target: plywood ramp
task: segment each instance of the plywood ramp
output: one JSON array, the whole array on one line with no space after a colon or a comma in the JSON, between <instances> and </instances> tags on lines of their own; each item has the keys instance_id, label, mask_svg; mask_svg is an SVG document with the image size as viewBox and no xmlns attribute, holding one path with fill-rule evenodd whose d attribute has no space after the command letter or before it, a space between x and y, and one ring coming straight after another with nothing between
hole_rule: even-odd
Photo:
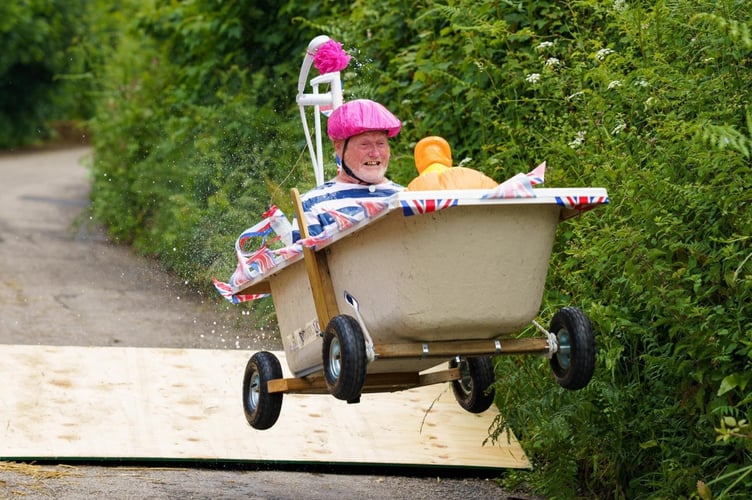
<instances>
[{"instance_id":1,"label":"plywood ramp","mask_svg":"<svg viewBox=\"0 0 752 500\"><path fill-rule=\"evenodd\" d=\"M528 460L516 440L483 445L496 412L495 408L477 416L463 411L455 401L448 383L387 394L365 394L360 404L349 405L328 395L284 395L281 417L273 428L259 432L246 423L242 407L241 387L245 364L253 352L234 350L222 350L0 345L0 460L57 459L232 460L258 462L430 465L434 466L512 468L530 467ZM286 375L290 377L282 351L278 353Z\"/></svg>"}]
</instances>

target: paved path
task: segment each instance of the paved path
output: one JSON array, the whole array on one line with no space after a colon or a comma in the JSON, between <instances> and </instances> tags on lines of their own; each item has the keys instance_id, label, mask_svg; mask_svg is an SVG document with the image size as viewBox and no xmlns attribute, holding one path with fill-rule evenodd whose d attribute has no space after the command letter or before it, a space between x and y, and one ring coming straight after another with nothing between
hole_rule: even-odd
<instances>
[{"instance_id":1,"label":"paved path","mask_svg":"<svg viewBox=\"0 0 752 500\"><path fill-rule=\"evenodd\" d=\"M67 345L119 345L141 347L233 348L251 349L280 347L271 335L249 329L244 323L241 308L218 304L214 297L204 299L172 276L162 271L156 262L135 256L129 248L110 244L100 230L93 229L87 212L88 198L87 164L91 153L87 147L63 150L0 156L0 309L0 343Z\"/></svg>"}]
</instances>

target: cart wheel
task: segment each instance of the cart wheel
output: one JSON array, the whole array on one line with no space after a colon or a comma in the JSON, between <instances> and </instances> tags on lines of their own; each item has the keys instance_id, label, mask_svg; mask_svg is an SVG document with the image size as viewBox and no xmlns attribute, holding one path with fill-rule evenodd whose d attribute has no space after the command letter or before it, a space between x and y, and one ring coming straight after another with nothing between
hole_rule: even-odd
<instances>
[{"instance_id":1,"label":"cart wheel","mask_svg":"<svg viewBox=\"0 0 752 500\"><path fill-rule=\"evenodd\" d=\"M261 351L254 354L247 363L243 380L243 403L245 415L248 422L253 428L260 430L268 429L276 423L281 411L283 393L268 393L267 381L282 378L282 369L279 361L273 353Z\"/></svg>"},{"instance_id":2,"label":"cart wheel","mask_svg":"<svg viewBox=\"0 0 752 500\"><path fill-rule=\"evenodd\" d=\"M566 389L575 390L583 388L589 383L594 373L595 359L595 342L591 324L588 318L582 310L574 307L566 307L555 313L550 326L550 331L556 335L559 347L557 352L550 360L551 367L558 384Z\"/></svg>"},{"instance_id":3,"label":"cart wheel","mask_svg":"<svg viewBox=\"0 0 752 500\"><path fill-rule=\"evenodd\" d=\"M451 368L459 367L461 378L452 382L452 387L455 398L461 407L470 413L482 413L490 407L494 400L495 392L493 385L495 378L494 367L491 357L487 356L468 357L459 356L449 362Z\"/></svg>"},{"instance_id":4,"label":"cart wheel","mask_svg":"<svg viewBox=\"0 0 752 500\"><path fill-rule=\"evenodd\" d=\"M366 358L364 337L361 327L353 317L346 315L338 315L331 319L324 332L322 354L326 382L329 392L337 398L352 403L359 402L366 375Z\"/></svg>"}]
</instances>

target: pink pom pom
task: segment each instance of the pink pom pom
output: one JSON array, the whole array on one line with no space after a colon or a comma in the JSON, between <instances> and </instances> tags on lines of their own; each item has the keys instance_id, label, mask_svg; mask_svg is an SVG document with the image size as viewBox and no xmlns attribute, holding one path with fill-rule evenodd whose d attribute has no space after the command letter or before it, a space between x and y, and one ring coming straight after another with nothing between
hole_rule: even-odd
<instances>
[{"instance_id":1,"label":"pink pom pom","mask_svg":"<svg viewBox=\"0 0 752 500\"><path fill-rule=\"evenodd\" d=\"M347 67L350 57L342 48L342 44L333 40L329 40L319 47L314 57L314 66L318 69L321 74L325 74L343 70Z\"/></svg>"}]
</instances>

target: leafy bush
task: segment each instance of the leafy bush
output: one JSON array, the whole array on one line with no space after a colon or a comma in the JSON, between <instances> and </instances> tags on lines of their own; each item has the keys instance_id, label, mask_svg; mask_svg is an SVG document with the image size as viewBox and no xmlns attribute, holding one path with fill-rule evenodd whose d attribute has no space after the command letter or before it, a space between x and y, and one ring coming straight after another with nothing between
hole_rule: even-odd
<instances>
[{"instance_id":1,"label":"leafy bush","mask_svg":"<svg viewBox=\"0 0 752 500\"><path fill-rule=\"evenodd\" d=\"M517 433L536 466L534 473L518 474L550 497L674 497L691 495L699 479L720 490L743 478L730 491L748 491L752 483L733 470L750 471L749 438L744 432L728 433L724 446L715 443L715 429L727 417L750 422L750 286L752 272L750 194L750 149L752 132L749 15L740 2L631 2L594 1L505 3L481 2L432 3L409 12L401 1L381 2L355 9L343 38L357 44L378 77L373 89L386 102L399 103L398 114L407 120L402 147L426 135L441 134L453 144L456 158L472 157L471 165L500 180L548 159L548 185L602 185L609 189L613 204L561 227L552 261L542 315L550 318L558 307L573 303L587 310L598 329L599 366L596 378L586 390L572 394L539 379L547 361L499 359L498 402L501 412L495 436L510 428ZM357 41L374 18L389 19L388 36ZM395 170L403 182L414 174L408 156Z\"/></svg>"},{"instance_id":2,"label":"leafy bush","mask_svg":"<svg viewBox=\"0 0 752 500\"><path fill-rule=\"evenodd\" d=\"M169 4L156 9L140 8L104 69L104 92L92 126L96 132L93 195L95 216L108 225L113 240L133 244L138 251L155 256L202 289L208 289L211 274L223 275L233 268L231 251L235 236L259 217L269 203L275 202L268 188L291 176L296 182L302 175L296 168L299 152L289 144L303 144L289 114L277 113L274 94L280 92L275 82L282 77L291 82L287 66L271 67L275 50L284 50L260 39L266 31L249 29L259 23L249 13L264 19L274 15L251 2L206 2Z\"/></svg>"}]
</instances>

